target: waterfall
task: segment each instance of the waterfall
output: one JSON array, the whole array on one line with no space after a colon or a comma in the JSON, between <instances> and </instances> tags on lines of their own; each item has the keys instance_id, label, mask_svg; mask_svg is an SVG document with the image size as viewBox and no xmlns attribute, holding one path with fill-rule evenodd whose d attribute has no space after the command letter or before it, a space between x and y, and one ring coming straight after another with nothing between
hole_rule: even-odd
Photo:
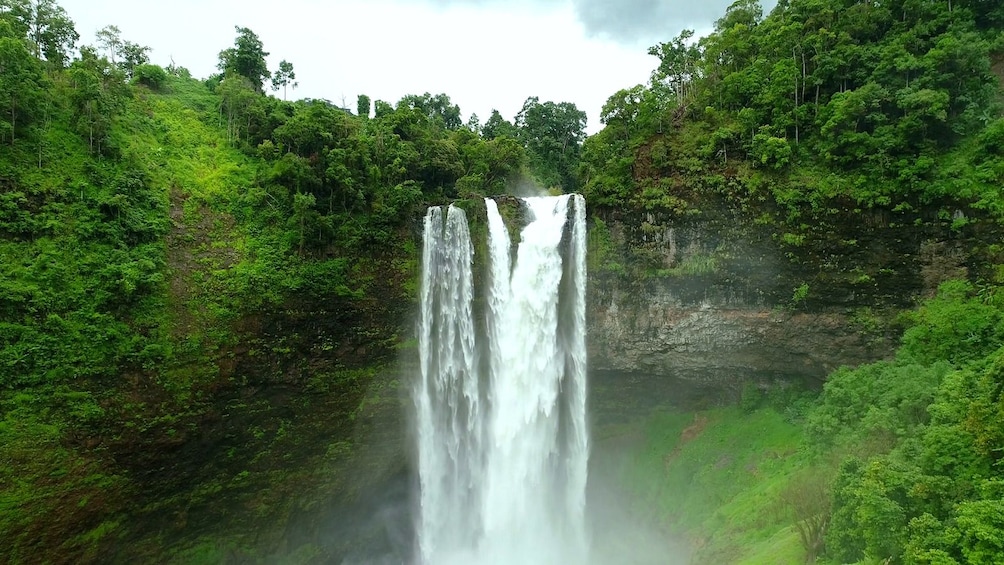
<instances>
[{"instance_id":1,"label":"waterfall","mask_svg":"<svg viewBox=\"0 0 1004 565\"><path fill-rule=\"evenodd\" d=\"M419 485L418 561L424 565L476 565L580 563L587 561L588 545L584 516L589 442L586 422L585 283L585 204L580 195L523 199L528 222L522 229L513 263L509 233L495 202L487 198L488 232L485 284L481 294L475 292L474 249L464 212L454 206L431 208L426 215L419 331L421 372L413 390L416 413Z\"/></svg>"}]
</instances>

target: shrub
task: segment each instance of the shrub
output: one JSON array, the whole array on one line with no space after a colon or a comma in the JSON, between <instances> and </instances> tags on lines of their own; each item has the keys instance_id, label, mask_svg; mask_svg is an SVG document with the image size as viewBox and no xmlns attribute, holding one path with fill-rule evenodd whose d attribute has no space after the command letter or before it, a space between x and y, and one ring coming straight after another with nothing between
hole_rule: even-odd
<instances>
[{"instance_id":1,"label":"shrub","mask_svg":"<svg viewBox=\"0 0 1004 565\"><path fill-rule=\"evenodd\" d=\"M135 67L134 72L134 83L141 84L153 90L161 90L166 83L168 77L167 73L162 67L152 64L143 64Z\"/></svg>"}]
</instances>

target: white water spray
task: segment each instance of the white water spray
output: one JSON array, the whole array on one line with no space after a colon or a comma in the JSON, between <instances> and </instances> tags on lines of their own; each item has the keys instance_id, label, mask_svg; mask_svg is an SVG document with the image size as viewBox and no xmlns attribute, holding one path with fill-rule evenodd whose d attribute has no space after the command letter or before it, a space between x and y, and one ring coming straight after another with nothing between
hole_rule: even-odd
<instances>
[{"instance_id":1,"label":"white water spray","mask_svg":"<svg viewBox=\"0 0 1004 565\"><path fill-rule=\"evenodd\" d=\"M473 248L463 211L453 207L431 209L426 217L421 312L419 323L421 375L415 387L420 485L419 561L425 565L543 565L587 562L588 548L584 514L589 443L585 415L585 206L581 195L524 199L530 221L522 231L515 264L510 264L510 236L494 201L486 200L489 227L487 284L480 313L474 306Z\"/></svg>"}]
</instances>

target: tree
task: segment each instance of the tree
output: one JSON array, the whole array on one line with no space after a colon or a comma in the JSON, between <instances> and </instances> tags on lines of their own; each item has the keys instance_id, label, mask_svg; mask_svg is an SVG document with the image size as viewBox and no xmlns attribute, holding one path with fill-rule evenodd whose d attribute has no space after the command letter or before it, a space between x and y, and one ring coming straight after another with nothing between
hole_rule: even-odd
<instances>
[{"instance_id":1,"label":"tree","mask_svg":"<svg viewBox=\"0 0 1004 565\"><path fill-rule=\"evenodd\" d=\"M121 50L123 44L120 29L114 25L108 25L97 32L96 37L98 42L105 50L108 58L114 63L116 63L116 57Z\"/></svg>"},{"instance_id":2,"label":"tree","mask_svg":"<svg viewBox=\"0 0 1004 565\"><path fill-rule=\"evenodd\" d=\"M122 60L118 64L128 77L132 78L137 67L148 64L149 60L148 54L151 48L146 46L141 46L135 43L128 41L124 41L120 48L119 54Z\"/></svg>"},{"instance_id":3,"label":"tree","mask_svg":"<svg viewBox=\"0 0 1004 565\"><path fill-rule=\"evenodd\" d=\"M94 48L84 47L81 51L81 58L73 63L69 72L73 88L71 99L74 109L74 121L81 133L87 136L90 149L95 153L100 154L106 146L112 123L116 116L123 111L125 100L130 92L124 80L122 71L110 63L107 59L98 56Z\"/></svg>"},{"instance_id":4,"label":"tree","mask_svg":"<svg viewBox=\"0 0 1004 565\"><path fill-rule=\"evenodd\" d=\"M476 113L472 113L467 122L466 127L469 130L477 134L479 134L481 130L480 118Z\"/></svg>"},{"instance_id":5,"label":"tree","mask_svg":"<svg viewBox=\"0 0 1004 565\"><path fill-rule=\"evenodd\" d=\"M34 116L34 109L38 102L44 95L41 85L42 71L37 60L31 54L22 40L14 36L12 26L0 19L0 104L5 112L0 125L10 133L10 142L13 146L19 126L27 125Z\"/></svg>"},{"instance_id":6,"label":"tree","mask_svg":"<svg viewBox=\"0 0 1004 565\"><path fill-rule=\"evenodd\" d=\"M572 103L568 102L555 103L550 101L541 103L538 97L530 97L525 102L522 109L516 117L516 127L528 153L530 168L540 181L547 186L560 186L567 191L573 191L578 189L577 172L582 141L584 140L587 115Z\"/></svg>"},{"instance_id":7,"label":"tree","mask_svg":"<svg viewBox=\"0 0 1004 565\"><path fill-rule=\"evenodd\" d=\"M161 66L150 64L143 64L135 67L133 71L133 79L134 83L142 84L153 90L159 90L163 88L167 80L168 76L167 72Z\"/></svg>"},{"instance_id":8,"label":"tree","mask_svg":"<svg viewBox=\"0 0 1004 565\"><path fill-rule=\"evenodd\" d=\"M429 92L422 95L408 95L402 98L398 104L398 108L409 107L419 111L431 119L440 123L443 128L450 130L456 130L463 126L460 107L452 103L448 95L441 93L433 96Z\"/></svg>"},{"instance_id":9,"label":"tree","mask_svg":"<svg viewBox=\"0 0 1004 565\"><path fill-rule=\"evenodd\" d=\"M385 101L381 100L376 100L374 103L374 117L379 118L391 115L394 111L393 106L389 103Z\"/></svg>"},{"instance_id":10,"label":"tree","mask_svg":"<svg viewBox=\"0 0 1004 565\"><path fill-rule=\"evenodd\" d=\"M502 117L497 110L493 109L492 114L482 127L481 133L485 140L492 140L501 136L507 136L513 138L518 138L519 132L517 128L510 122Z\"/></svg>"},{"instance_id":11,"label":"tree","mask_svg":"<svg viewBox=\"0 0 1004 565\"><path fill-rule=\"evenodd\" d=\"M267 67L266 58L270 53L263 51L263 44L257 35L249 28L236 26L237 36L234 47L226 49L220 52L219 57L218 68L224 75L233 74L246 78L257 92L264 93L264 82L272 77Z\"/></svg>"},{"instance_id":12,"label":"tree","mask_svg":"<svg viewBox=\"0 0 1004 565\"><path fill-rule=\"evenodd\" d=\"M110 25L98 31L96 35L99 45L104 48L107 58L125 72L127 78L132 78L136 67L147 64L149 60L150 47L144 46L122 39L120 29L116 26Z\"/></svg>"},{"instance_id":13,"label":"tree","mask_svg":"<svg viewBox=\"0 0 1004 565\"><path fill-rule=\"evenodd\" d=\"M306 228L308 221L317 217L318 215L315 209L316 199L314 195L309 193L296 192L293 197L293 213L292 222L297 226L298 236L298 255L302 257L306 240Z\"/></svg>"},{"instance_id":14,"label":"tree","mask_svg":"<svg viewBox=\"0 0 1004 565\"><path fill-rule=\"evenodd\" d=\"M273 91L277 91L281 87L283 90L283 99L286 100L286 90L288 85L295 89L299 85L295 81L296 75L292 64L285 60L281 60L278 70L274 74L272 78L272 87Z\"/></svg>"},{"instance_id":15,"label":"tree","mask_svg":"<svg viewBox=\"0 0 1004 565\"><path fill-rule=\"evenodd\" d=\"M79 37L70 18L62 7L58 6L54 0L0 0L0 16L7 20L13 27L15 34L28 39L36 57L45 60L57 69L65 67L67 60Z\"/></svg>"},{"instance_id":16,"label":"tree","mask_svg":"<svg viewBox=\"0 0 1004 565\"><path fill-rule=\"evenodd\" d=\"M371 110L371 100L368 95L360 94L357 98L357 115L363 118L369 118Z\"/></svg>"},{"instance_id":17,"label":"tree","mask_svg":"<svg viewBox=\"0 0 1004 565\"><path fill-rule=\"evenodd\" d=\"M228 142L233 143L242 139L249 129L247 125L251 119L251 109L256 101L256 93L253 85L250 80L242 76L231 74L223 79L216 88L216 92L221 96L220 114L226 118Z\"/></svg>"},{"instance_id":18,"label":"tree","mask_svg":"<svg viewBox=\"0 0 1004 565\"><path fill-rule=\"evenodd\" d=\"M648 54L658 57L660 61L659 67L653 73L652 82L664 82L676 94L677 102L681 104L690 92L692 83L700 77L699 63L701 58L701 49L691 41L695 31L687 29L682 32L671 42L663 42L649 48Z\"/></svg>"}]
</instances>

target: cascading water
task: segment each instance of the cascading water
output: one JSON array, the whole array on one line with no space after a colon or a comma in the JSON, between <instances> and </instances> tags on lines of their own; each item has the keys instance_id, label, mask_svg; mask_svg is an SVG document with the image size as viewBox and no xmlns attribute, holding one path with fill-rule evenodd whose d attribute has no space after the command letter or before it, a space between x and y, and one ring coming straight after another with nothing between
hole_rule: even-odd
<instances>
[{"instance_id":1,"label":"cascading water","mask_svg":"<svg viewBox=\"0 0 1004 565\"><path fill-rule=\"evenodd\" d=\"M475 311L473 248L464 212L454 206L431 208L426 216L421 310L419 322L421 374L415 389L420 486L419 561L424 565L525 565L587 562L588 546L584 516L589 442L586 423L585 284L585 205L581 195L524 199L530 220L521 233L515 264L511 264L510 236L494 201L488 200L488 272L483 311Z\"/></svg>"}]
</instances>

